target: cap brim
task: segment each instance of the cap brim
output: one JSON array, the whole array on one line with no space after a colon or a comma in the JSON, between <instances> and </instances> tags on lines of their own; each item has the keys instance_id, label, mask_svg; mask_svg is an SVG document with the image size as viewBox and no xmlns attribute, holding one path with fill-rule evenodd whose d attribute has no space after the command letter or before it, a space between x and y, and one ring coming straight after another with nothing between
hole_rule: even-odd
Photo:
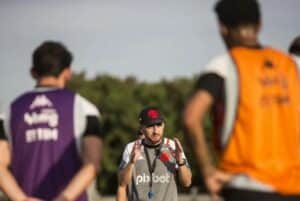
<instances>
[{"instance_id":1,"label":"cap brim","mask_svg":"<svg viewBox=\"0 0 300 201\"><path fill-rule=\"evenodd\" d=\"M160 119L156 119L146 122L144 122L143 125L147 126L151 126L159 123L163 123L165 121L163 119L159 118Z\"/></svg>"}]
</instances>

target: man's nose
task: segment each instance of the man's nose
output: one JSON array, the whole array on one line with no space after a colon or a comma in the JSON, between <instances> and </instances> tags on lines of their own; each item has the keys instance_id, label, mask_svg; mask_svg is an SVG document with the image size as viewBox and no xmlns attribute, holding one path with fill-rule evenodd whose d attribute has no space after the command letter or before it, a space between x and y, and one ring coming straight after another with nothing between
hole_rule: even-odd
<instances>
[{"instance_id":1,"label":"man's nose","mask_svg":"<svg viewBox=\"0 0 300 201\"><path fill-rule=\"evenodd\" d=\"M155 124L154 126L153 124L153 131L156 132L159 128L159 126Z\"/></svg>"}]
</instances>

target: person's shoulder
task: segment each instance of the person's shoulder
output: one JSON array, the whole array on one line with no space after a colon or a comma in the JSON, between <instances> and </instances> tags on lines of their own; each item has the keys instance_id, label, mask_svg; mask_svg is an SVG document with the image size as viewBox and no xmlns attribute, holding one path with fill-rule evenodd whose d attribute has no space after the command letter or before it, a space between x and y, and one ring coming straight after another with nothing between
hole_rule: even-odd
<instances>
[{"instance_id":1,"label":"person's shoulder","mask_svg":"<svg viewBox=\"0 0 300 201\"><path fill-rule=\"evenodd\" d=\"M29 90L24 92L23 92L13 99L10 103L12 105L16 104L17 103L24 101L22 100L24 99L28 96L35 93L35 90Z\"/></svg>"},{"instance_id":2,"label":"person's shoulder","mask_svg":"<svg viewBox=\"0 0 300 201\"><path fill-rule=\"evenodd\" d=\"M213 73L218 75L221 77L227 76L226 75L227 69L229 65L232 65L232 60L229 53L226 52L226 53L216 56L212 59L211 60L205 67L201 73L202 74Z\"/></svg>"},{"instance_id":3,"label":"person's shoulder","mask_svg":"<svg viewBox=\"0 0 300 201\"><path fill-rule=\"evenodd\" d=\"M100 113L97 107L87 99L79 94L77 93L76 92L75 96L77 104L81 104L80 105L84 111L87 115L99 116L100 114Z\"/></svg>"},{"instance_id":4,"label":"person's shoulder","mask_svg":"<svg viewBox=\"0 0 300 201\"><path fill-rule=\"evenodd\" d=\"M293 57L288 53L284 51L273 47L268 46L264 48L268 53L269 54L274 58L279 61L287 61L288 63L295 64L295 61Z\"/></svg>"},{"instance_id":5,"label":"person's shoulder","mask_svg":"<svg viewBox=\"0 0 300 201\"><path fill-rule=\"evenodd\" d=\"M138 141L132 141L128 143L127 142L126 147L133 147L133 145Z\"/></svg>"},{"instance_id":6,"label":"person's shoulder","mask_svg":"<svg viewBox=\"0 0 300 201\"><path fill-rule=\"evenodd\" d=\"M37 96L36 100L42 100L44 101L45 96L48 96L48 94L52 94L54 93L57 95L62 95L63 93L63 96L67 94L67 95L74 96L75 94L75 93L67 89L54 88L48 87L39 87L28 90L24 92L19 95L14 99L10 102L10 105L23 104L27 99L31 99L36 97ZM42 95L44 96L39 96Z\"/></svg>"},{"instance_id":7,"label":"person's shoulder","mask_svg":"<svg viewBox=\"0 0 300 201\"><path fill-rule=\"evenodd\" d=\"M72 95L76 96L74 95L78 94L69 89L65 88L61 89L52 90L55 91L58 93L64 93Z\"/></svg>"},{"instance_id":8,"label":"person's shoulder","mask_svg":"<svg viewBox=\"0 0 300 201\"><path fill-rule=\"evenodd\" d=\"M274 54L276 54L284 56L288 56L290 55L286 52L277 48L270 46L267 46L263 47L263 50L271 52Z\"/></svg>"},{"instance_id":9,"label":"person's shoulder","mask_svg":"<svg viewBox=\"0 0 300 201\"><path fill-rule=\"evenodd\" d=\"M132 150L135 143L139 143L142 144L142 141L140 140L134 140L136 141L132 141L126 144L125 146L125 150L129 152L131 152L131 150Z\"/></svg>"},{"instance_id":10,"label":"person's shoulder","mask_svg":"<svg viewBox=\"0 0 300 201\"><path fill-rule=\"evenodd\" d=\"M273 56L286 58L291 59L292 59L290 54L284 51L277 48L275 48L271 46L268 46L264 47L264 50L270 54L274 55Z\"/></svg>"}]
</instances>

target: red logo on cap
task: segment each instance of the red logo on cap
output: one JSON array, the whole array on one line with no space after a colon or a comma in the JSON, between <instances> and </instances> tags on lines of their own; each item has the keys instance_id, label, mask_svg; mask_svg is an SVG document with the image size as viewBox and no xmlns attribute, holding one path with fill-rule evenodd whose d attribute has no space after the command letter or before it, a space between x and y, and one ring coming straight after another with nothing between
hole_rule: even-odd
<instances>
[{"instance_id":1,"label":"red logo on cap","mask_svg":"<svg viewBox=\"0 0 300 201\"><path fill-rule=\"evenodd\" d=\"M147 113L148 117L152 119L154 119L158 117L159 115L158 111L153 109L150 109Z\"/></svg>"}]
</instances>

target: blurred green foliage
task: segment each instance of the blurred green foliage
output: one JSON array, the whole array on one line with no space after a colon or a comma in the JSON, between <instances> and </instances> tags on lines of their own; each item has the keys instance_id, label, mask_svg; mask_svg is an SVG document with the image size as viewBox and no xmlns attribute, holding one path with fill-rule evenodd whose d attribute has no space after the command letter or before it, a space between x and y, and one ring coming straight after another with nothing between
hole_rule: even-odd
<instances>
[{"instance_id":1,"label":"blurred green foliage","mask_svg":"<svg viewBox=\"0 0 300 201\"><path fill-rule=\"evenodd\" d=\"M199 190L203 192L203 184L196 164L194 160L193 154L188 141L184 134L184 129L182 123L182 112L185 102L191 94L194 87L195 78L190 79L184 78L177 78L173 80L163 80L154 83L140 82L134 77L129 77L122 79L108 75L98 75L92 79L87 79L84 73L74 74L68 86L71 90L76 91L96 105L100 111L102 116L101 121L105 142L101 173L98 178L97 186L101 194L115 194L117 186L117 173L123 150L126 144L135 139L138 129L138 115L142 108L149 106L158 107L164 115L166 120L165 137L171 138L176 137L180 139L191 166L193 174L193 184L200 188ZM206 121L206 128L210 128L210 121ZM180 191L186 191L189 189L180 189Z\"/></svg>"}]
</instances>

